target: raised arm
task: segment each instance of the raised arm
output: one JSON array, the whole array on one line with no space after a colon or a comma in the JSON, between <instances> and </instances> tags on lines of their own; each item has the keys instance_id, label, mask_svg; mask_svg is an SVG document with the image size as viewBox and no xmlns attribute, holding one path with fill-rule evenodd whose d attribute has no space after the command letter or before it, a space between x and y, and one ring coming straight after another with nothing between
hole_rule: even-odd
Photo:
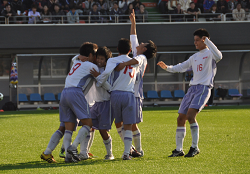
<instances>
[{"instance_id":1,"label":"raised arm","mask_svg":"<svg viewBox=\"0 0 250 174\"><path fill-rule=\"evenodd\" d=\"M206 37L202 38L205 40L204 42L208 47L211 52L212 52L214 60L216 61L216 63L220 61L222 58L222 54L218 49L213 43L213 42Z\"/></svg>"}]
</instances>

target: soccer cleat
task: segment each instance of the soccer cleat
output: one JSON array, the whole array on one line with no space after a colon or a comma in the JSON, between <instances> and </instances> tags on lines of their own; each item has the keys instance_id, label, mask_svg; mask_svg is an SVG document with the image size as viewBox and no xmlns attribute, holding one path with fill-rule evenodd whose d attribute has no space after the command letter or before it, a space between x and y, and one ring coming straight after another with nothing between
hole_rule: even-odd
<instances>
[{"instance_id":1,"label":"soccer cleat","mask_svg":"<svg viewBox=\"0 0 250 174\"><path fill-rule=\"evenodd\" d=\"M132 159L131 156L127 155L123 155L122 159L123 157L123 160L131 160Z\"/></svg>"},{"instance_id":2,"label":"soccer cleat","mask_svg":"<svg viewBox=\"0 0 250 174\"><path fill-rule=\"evenodd\" d=\"M104 160L114 160L114 158L113 154L109 155L106 155L104 158Z\"/></svg>"},{"instance_id":3,"label":"soccer cleat","mask_svg":"<svg viewBox=\"0 0 250 174\"><path fill-rule=\"evenodd\" d=\"M73 158L65 158L65 163L77 163L78 161Z\"/></svg>"},{"instance_id":4,"label":"soccer cleat","mask_svg":"<svg viewBox=\"0 0 250 174\"><path fill-rule=\"evenodd\" d=\"M86 154L81 153L77 156L81 159L79 160L85 160L89 159L89 155L85 153Z\"/></svg>"},{"instance_id":5,"label":"soccer cleat","mask_svg":"<svg viewBox=\"0 0 250 174\"><path fill-rule=\"evenodd\" d=\"M136 150L134 149L131 150L129 155L133 157L142 157L142 154Z\"/></svg>"},{"instance_id":6,"label":"soccer cleat","mask_svg":"<svg viewBox=\"0 0 250 174\"><path fill-rule=\"evenodd\" d=\"M139 157L143 157L144 155L144 151L142 149L140 153L141 153L141 156Z\"/></svg>"},{"instance_id":7,"label":"soccer cleat","mask_svg":"<svg viewBox=\"0 0 250 174\"><path fill-rule=\"evenodd\" d=\"M94 158L94 155L93 154L89 152L88 154L89 158L90 159Z\"/></svg>"},{"instance_id":8,"label":"soccer cleat","mask_svg":"<svg viewBox=\"0 0 250 174\"><path fill-rule=\"evenodd\" d=\"M190 149L188 153L189 154L187 154L183 157L193 157L201 152L198 150L200 149L196 148L190 147Z\"/></svg>"},{"instance_id":9,"label":"soccer cleat","mask_svg":"<svg viewBox=\"0 0 250 174\"><path fill-rule=\"evenodd\" d=\"M73 149L72 146L73 145L70 145L67 150L67 152L71 155L73 156L71 157L78 161L80 161L80 159L78 155L77 149Z\"/></svg>"},{"instance_id":10,"label":"soccer cleat","mask_svg":"<svg viewBox=\"0 0 250 174\"><path fill-rule=\"evenodd\" d=\"M65 158L65 153L64 155L65 149L60 148L62 149L61 150L59 154L60 159L61 158Z\"/></svg>"},{"instance_id":11,"label":"soccer cleat","mask_svg":"<svg viewBox=\"0 0 250 174\"><path fill-rule=\"evenodd\" d=\"M176 157L183 156L186 154L182 151L177 151L176 149L172 151L172 155L168 156L169 157Z\"/></svg>"},{"instance_id":12,"label":"soccer cleat","mask_svg":"<svg viewBox=\"0 0 250 174\"><path fill-rule=\"evenodd\" d=\"M44 152L43 152L40 157L42 157L40 158L48 162L49 163L57 163L53 157L52 154L45 155Z\"/></svg>"}]
</instances>

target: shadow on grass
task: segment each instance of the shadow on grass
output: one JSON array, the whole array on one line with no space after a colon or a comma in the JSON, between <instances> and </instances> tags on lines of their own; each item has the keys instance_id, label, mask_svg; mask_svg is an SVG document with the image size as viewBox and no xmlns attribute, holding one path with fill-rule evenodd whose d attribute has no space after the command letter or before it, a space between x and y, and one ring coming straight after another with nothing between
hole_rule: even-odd
<instances>
[{"instance_id":1,"label":"shadow on grass","mask_svg":"<svg viewBox=\"0 0 250 174\"><path fill-rule=\"evenodd\" d=\"M81 161L77 163L67 163L63 162L53 163L48 163L45 161L33 161L21 163L11 164L5 164L7 165L1 164L0 167L0 171L9 170L29 169L49 168L61 167L70 166L77 166L88 165L103 164L111 162L115 162L122 161L122 159L116 159L111 161L100 159L91 159L93 160L89 160Z\"/></svg>"}]
</instances>

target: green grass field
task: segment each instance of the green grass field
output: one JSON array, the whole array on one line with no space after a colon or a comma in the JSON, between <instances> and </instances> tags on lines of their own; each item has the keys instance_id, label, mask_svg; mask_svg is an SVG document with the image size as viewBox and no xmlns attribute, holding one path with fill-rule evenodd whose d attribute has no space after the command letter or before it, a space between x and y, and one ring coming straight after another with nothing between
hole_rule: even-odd
<instances>
[{"instance_id":1,"label":"green grass field","mask_svg":"<svg viewBox=\"0 0 250 174\"><path fill-rule=\"evenodd\" d=\"M206 108L199 114L197 119L200 127L200 137L199 146L201 153L193 158L185 158L181 157L175 158L169 158L167 157L175 147L175 136L177 112L178 107L166 107L144 108L144 122L139 125L142 135L142 146L146 156L128 161L121 160L121 156L123 151L123 146L114 126L110 133L113 139L113 152L116 159L113 161L104 161L105 149L101 137L97 131L91 151L97 158L72 164L65 164L63 160L58 157L59 152L62 141L52 154L58 162L57 164L50 164L40 159L40 155L46 148L51 136L59 125L59 118L58 111L26 111L8 112L0 113L0 172L5 173L99 173L191 173L250 173L250 106L217 106ZM189 125L187 127L187 134L184 143L184 151L187 153L191 144L191 137ZM73 139L76 135L74 132Z\"/></svg>"}]
</instances>

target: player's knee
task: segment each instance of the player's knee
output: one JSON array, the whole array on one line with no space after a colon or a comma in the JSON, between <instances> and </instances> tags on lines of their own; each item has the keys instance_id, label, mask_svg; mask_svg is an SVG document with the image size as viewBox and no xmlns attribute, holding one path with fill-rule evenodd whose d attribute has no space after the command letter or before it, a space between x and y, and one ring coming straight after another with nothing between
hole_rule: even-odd
<instances>
[{"instance_id":1,"label":"player's knee","mask_svg":"<svg viewBox=\"0 0 250 174\"><path fill-rule=\"evenodd\" d=\"M179 114L178 118L177 119L177 123L185 123L186 119L186 116L183 114Z\"/></svg>"}]
</instances>

